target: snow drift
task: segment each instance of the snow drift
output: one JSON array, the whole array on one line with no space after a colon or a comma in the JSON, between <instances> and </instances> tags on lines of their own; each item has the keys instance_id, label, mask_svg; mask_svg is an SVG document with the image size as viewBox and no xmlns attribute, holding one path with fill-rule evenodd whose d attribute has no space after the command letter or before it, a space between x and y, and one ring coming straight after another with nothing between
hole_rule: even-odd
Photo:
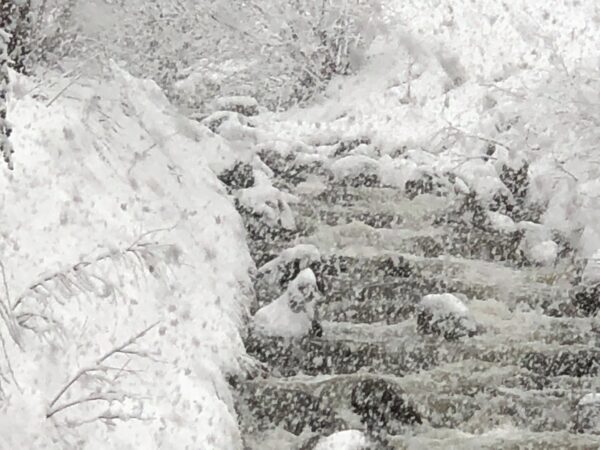
<instances>
[{"instance_id":1,"label":"snow drift","mask_svg":"<svg viewBox=\"0 0 600 450\"><path fill-rule=\"evenodd\" d=\"M253 265L247 249L242 222L214 173L236 160L228 143L198 124L177 115L154 82L136 79L113 65L106 78L70 80L47 77L42 81L14 76L8 113L14 127L15 171L1 173L0 251L13 314L22 326L19 338L22 349L10 343L2 326L13 376L4 357L0 360L3 399L0 403L0 448L239 449L242 444L225 375L242 371L247 359L239 332L252 291L249 273Z\"/></svg>"}]
</instances>

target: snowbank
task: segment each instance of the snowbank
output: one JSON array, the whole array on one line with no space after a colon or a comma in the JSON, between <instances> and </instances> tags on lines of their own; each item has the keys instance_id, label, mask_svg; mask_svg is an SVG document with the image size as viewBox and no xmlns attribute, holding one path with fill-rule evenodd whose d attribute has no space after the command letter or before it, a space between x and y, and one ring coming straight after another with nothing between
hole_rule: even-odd
<instances>
[{"instance_id":1,"label":"snowbank","mask_svg":"<svg viewBox=\"0 0 600 450\"><path fill-rule=\"evenodd\" d=\"M13 80L8 113L14 126L15 170L0 172L0 188L2 203L0 252L14 312L24 327L20 335L22 351L13 345L8 348L15 382L1 384L7 396L0 405L0 448L159 449L195 448L233 450L242 446L226 375L242 371L246 353L239 333L252 292L249 271L253 265L247 250L242 222L214 174L236 159L227 143L200 125L177 115L154 82L136 79L113 65L106 79L80 79L59 95L70 80L47 77L41 83L20 77ZM9 371L3 357L0 368L3 378Z\"/></svg>"}]
</instances>

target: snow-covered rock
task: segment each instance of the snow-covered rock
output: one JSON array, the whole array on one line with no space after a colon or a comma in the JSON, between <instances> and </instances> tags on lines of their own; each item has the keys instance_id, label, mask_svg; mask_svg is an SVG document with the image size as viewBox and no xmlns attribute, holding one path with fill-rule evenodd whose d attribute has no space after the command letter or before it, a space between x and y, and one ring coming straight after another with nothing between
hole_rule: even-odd
<instances>
[{"instance_id":1,"label":"snow-covered rock","mask_svg":"<svg viewBox=\"0 0 600 450\"><path fill-rule=\"evenodd\" d=\"M361 155L350 155L339 159L331 164L330 169L336 180L342 180L362 175L378 175L379 171L379 162L376 160L367 156Z\"/></svg>"},{"instance_id":2,"label":"snow-covered rock","mask_svg":"<svg viewBox=\"0 0 600 450\"><path fill-rule=\"evenodd\" d=\"M315 314L315 302L319 295L314 274L311 269L303 269L289 285L284 293L274 301L258 310L252 319L253 329L257 334L271 337L294 338L301 338L309 334Z\"/></svg>"},{"instance_id":3,"label":"snow-covered rock","mask_svg":"<svg viewBox=\"0 0 600 450\"><path fill-rule=\"evenodd\" d=\"M296 227L294 214L289 205L291 203L296 203L300 200L296 196L282 191L274 187L266 174L260 171L255 173L255 185L250 188L240 190L236 192L236 197L242 205L248 208L255 213L261 215L268 224L273 225L277 225L289 230L295 229Z\"/></svg>"},{"instance_id":4,"label":"snow-covered rock","mask_svg":"<svg viewBox=\"0 0 600 450\"><path fill-rule=\"evenodd\" d=\"M487 214L490 225L496 230L502 232L511 233L517 230L517 226L513 220L513 219L508 216L501 213L496 212L492 211L488 211Z\"/></svg>"},{"instance_id":5,"label":"snow-covered rock","mask_svg":"<svg viewBox=\"0 0 600 450\"><path fill-rule=\"evenodd\" d=\"M593 285L600 284L600 249L588 259L584 268L581 276L581 280L582 284L587 285Z\"/></svg>"},{"instance_id":6,"label":"snow-covered rock","mask_svg":"<svg viewBox=\"0 0 600 450\"><path fill-rule=\"evenodd\" d=\"M531 262L543 265L548 265L554 263L558 255L559 248L557 243L552 240L550 231L543 225L537 223L526 221L521 221L516 224L518 229L523 231L524 234L521 246L525 257Z\"/></svg>"},{"instance_id":7,"label":"snow-covered rock","mask_svg":"<svg viewBox=\"0 0 600 450\"><path fill-rule=\"evenodd\" d=\"M258 269L258 273L264 274L266 279L271 283L275 283L280 279L282 268L289 263L297 260L300 269L304 269L308 267L310 263L317 261L321 258L320 252L316 246L309 244L299 244L295 246L284 250L275 258L267 262Z\"/></svg>"},{"instance_id":8,"label":"snow-covered rock","mask_svg":"<svg viewBox=\"0 0 600 450\"><path fill-rule=\"evenodd\" d=\"M576 409L576 427L579 432L585 432L595 434L600 434L600 393L588 393L581 398L577 404Z\"/></svg>"},{"instance_id":9,"label":"snow-covered rock","mask_svg":"<svg viewBox=\"0 0 600 450\"><path fill-rule=\"evenodd\" d=\"M417 324L419 331L425 334L435 334L442 335L447 339L454 339L466 336L472 336L476 334L477 330L477 326L468 308L463 301L453 294L447 293L442 294L432 294L424 296L418 306L417 319Z\"/></svg>"},{"instance_id":10,"label":"snow-covered rock","mask_svg":"<svg viewBox=\"0 0 600 450\"><path fill-rule=\"evenodd\" d=\"M258 103L256 99L246 96L231 96L227 97L223 97L219 98L214 101L214 107L216 110L227 111L233 111L248 116L253 116L258 114Z\"/></svg>"},{"instance_id":11,"label":"snow-covered rock","mask_svg":"<svg viewBox=\"0 0 600 450\"><path fill-rule=\"evenodd\" d=\"M556 261L558 254L558 244L551 240L545 240L545 241L537 243L529 247L526 247L525 255L529 261L535 262L542 265L548 265L552 264Z\"/></svg>"},{"instance_id":12,"label":"snow-covered rock","mask_svg":"<svg viewBox=\"0 0 600 450\"><path fill-rule=\"evenodd\" d=\"M327 437L321 439L314 448L314 450L363 450L367 449L371 442L363 432L358 430L346 430L344 431L337 432Z\"/></svg>"}]
</instances>

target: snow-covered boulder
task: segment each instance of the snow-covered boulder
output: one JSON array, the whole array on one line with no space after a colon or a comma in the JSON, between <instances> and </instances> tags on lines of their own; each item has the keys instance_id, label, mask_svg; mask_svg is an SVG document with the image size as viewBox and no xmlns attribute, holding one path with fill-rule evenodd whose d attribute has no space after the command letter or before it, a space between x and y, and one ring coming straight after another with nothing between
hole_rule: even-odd
<instances>
[{"instance_id":1,"label":"snow-covered boulder","mask_svg":"<svg viewBox=\"0 0 600 450\"><path fill-rule=\"evenodd\" d=\"M224 111L231 111L239 113L245 116L254 116L259 113L259 109L257 100L251 97L245 96L230 96L228 97L222 97L215 100L213 106L215 110Z\"/></svg>"},{"instance_id":2,"label":"snow-covered boulder","mask_svg":"<svg viewBox=\"0 0 600 450\"><path fill-rule=\"evenodd\" d=\"M319 296L315 276L311 269L303 269L289 285L285 292L274 301L258 310L254 316L252 322L254 333L268 337L301 338L309 334L312 329L315 312L315 303Z\"/></svg>"},{"instance_id":3,"label":"snow-covered boulder","mask_svg":"<svg viewBox=\"0 0 600 450\"><path fill-rule=\"evenodd\" d=\"M447 293L442 294L432 294L424 296L418 306L417 311L417 326L419 331L425 334L431 334L442 335L445 339L450 340L468 336L474 336L477 332L477 326L468 308L463 301L453 294Z\"/></svg>"},{"instance_id":4,"label":"snow-covered boulder","mask_svg":"<svg viewBox=\"0 0 600 450\"><path fill-rule=\"evenodd\" d=\"M296 203L300 200L296 196L282 191L274 187L266 174L259 172L255 172L255 185L250 188L240 190L236 192L236 197L241 205L247 208L256 214L262 216L266 223L273 226L280 226L285 229L293 231L296 227L295 218L294 214L289 205L291 203Z\"/></svg>"},{"instance_id":5,"label":"snow-covered boulder","mask_svg":"<svg viewBox=\"0 0 600 450\"><path fill-rule=\"evenodd\" d=\"M488 211L487 215L490 226L494 229L501 232L511 233L516 232L518 228L513 219L506 215L501 213L492 211Z\"/></svg>"},{"instance_id":6,"label":"snow-covered boulder","mask_svg":"<svg viewBox=\"0 0 600 450\"><path fill-rule=\"evenodd\" d=\"M581 275L581 283L585 285L596 285L600 284L600 250L599 250L591 256L586 262L585 266Z\"/></svg>"},{"instance_id":7,"label":"snow-covered boulder","mask_svg":"<svg viewBox=\"0 0 600 450\"><path fill-rule=\"evenodd\" d=\"M526 248L525 255L529 261L534 262L541 265L549 265L553 264L556 260L558 255L558 244L551 240L546 240L541 242L536 243Z\"/></svg>"},{"instance_id":8,"label":"snow-covered boulder","mask_svg":"<svg viewBox=\"0 0 600 450\"><path fill-rule=\"evenodd\" d=\"M600 434L600 393L588 393L579 400L576 407L576 413L575 422L577 431L595 434Z\"/></svg>"},{"instance_id":9,"label":"snow-covered boulder","mask_svg":"<svg viewBox=\"0 0 600 450\"><path fill-rule=\"evenodd\" d=\"M380 165L378 161L367 156L361 155L349 155L335 161L331 164L330 169L335 180L342 182L365 178L374 179L379 179L379 169Z\"/></svg>"},{"instance_id":10,"label":"snow-covered boulder","mask_svg":"<svg viewBox=\"0 0 600 450\"><path fill-rule=\"evenodd\" d=\"M358 430L346 430L344 431L336 432L329 436L320 439L314 449L315 450L367 450L371 444L371 442L363 432Z\"/></svg>"},{"instance_id":11,"label":"snow-covered boulder","mask_svg":"<svg viewBox=\"0 0 600 450\"><path fill-rule=\"evenodd\" d=\"M316 246L309 244L298 244L296 246L283 250L278 256L266 263L258 269L258 273L263 275L265 279L270 283L277 283L284 275L284 269L288 264L298 262L298 268L302 270L308 267L312 263L320 260L321 256L320 252Z\"/></svg>"},{"instance_id":12,"label":"snow-covered boulder","mask_svg":"<svg viewBox=\"0 0 600 450\"><path fill-rule=\"evenodd\" d=\"M559 247L557 243L552 240L550 231L542 225L537 223L526 221L522 221L517 224L517 228L523 232L523 239L521 245L524 254L528 261L542 265L548 265L554 263L558 256Z\"/></svg>"}]
</instances>

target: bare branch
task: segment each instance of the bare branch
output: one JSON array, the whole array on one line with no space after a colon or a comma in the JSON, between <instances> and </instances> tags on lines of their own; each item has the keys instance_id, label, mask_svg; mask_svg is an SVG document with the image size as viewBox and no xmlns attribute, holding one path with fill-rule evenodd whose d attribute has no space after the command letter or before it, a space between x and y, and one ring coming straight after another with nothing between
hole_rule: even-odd
<instances>
[{"instance_id":1,"label":"bare branch","mask_svg":"<svg viewBox=\"0 0 600 450\"><path fill-rule=\"evenodd\" d=\"M54 414L67 408L83 402L99 400L105 400L108 394L104 394L74 401L59 406L55 406L58 401L72 385L76 383L83 375L96 371L103 371L107 370L107 367L102 365L103 362L112 356L118 353L126 354L127 347L134 343L148 333L152 329L157 326L159 322L155 322L123 343L113 348L100 357L96 362L94 366L86 367L79 370L58 393L50 403L46 416L48 418L52 417Z\"/></svg>"}]
</instances>

